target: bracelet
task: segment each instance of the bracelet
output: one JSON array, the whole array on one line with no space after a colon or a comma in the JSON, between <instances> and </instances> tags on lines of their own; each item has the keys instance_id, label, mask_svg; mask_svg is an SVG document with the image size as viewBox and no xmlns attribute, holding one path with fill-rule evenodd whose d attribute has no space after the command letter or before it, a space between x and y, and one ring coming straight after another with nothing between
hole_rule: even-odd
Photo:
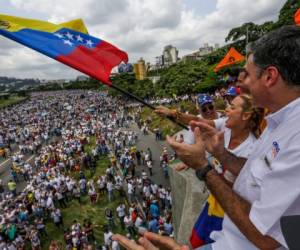
<instances>
[{"instance_id":1,"label":"bracelet","mask_svg":"<svg viewBox=\"0 0 300 250\"><path fill-rule=\"evenodd\" d=\"M180 120L180 118L181 112L180 112L176 110L176 120Z\"/></svg>"},{"instance_id":2,"label":"bracelet","mask_svg":"<svg viewBox=\"0 0 300 250\"><path fill-rule=\"evenodd\" d=\"M178 113L177 109L173 109L172 111L171 109L171 117L176 118L174 119L178 120L178 115L179 111Z\"/></svg>"}]
</instances>

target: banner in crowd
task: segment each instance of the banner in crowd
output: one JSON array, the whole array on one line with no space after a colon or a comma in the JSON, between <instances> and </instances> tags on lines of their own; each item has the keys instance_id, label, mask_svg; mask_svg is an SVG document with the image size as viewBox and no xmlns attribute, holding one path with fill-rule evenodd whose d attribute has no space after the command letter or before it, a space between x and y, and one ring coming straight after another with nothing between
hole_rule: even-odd
<instances>
[{"instance_id":1,"label":"banner in crowd","mask_svg":"<svg viewBox=\"0 0 300 250\"><path fill-rule=\"evenodd\" d=\"M300 26L300 7L296 12L294 17L295 23L296 25Z\"/></svg>"},{"instance_id":2,"label":"banner in crowd","mask_svg":"<svg viewBox=\"0 0 300 250\"><path fill-rule=\"evenodd\" d=\"M215 68L214 71L217 72L221 69L228 66L241 62L245 60L245 57L238 52L234 47L231 47L227 54L225 56L219 63Z\"/></svg>"},{"instance_id":3,"label":"banner in crowd","mask_svg":"<svg viewBox=\"0 0 300 250\"><path fill-rule=\"evenodd\" d=\"M109 85L111 84L109 78L112 68L118 65L123 61L127 63L128 59L127 53L105 41L89 35L84 24L80 19L56 25L56 24L38 20L28 19L5 15L0 15L0 34L39 52L60 62L65 64Z\"/></svg>"}]
</instances>

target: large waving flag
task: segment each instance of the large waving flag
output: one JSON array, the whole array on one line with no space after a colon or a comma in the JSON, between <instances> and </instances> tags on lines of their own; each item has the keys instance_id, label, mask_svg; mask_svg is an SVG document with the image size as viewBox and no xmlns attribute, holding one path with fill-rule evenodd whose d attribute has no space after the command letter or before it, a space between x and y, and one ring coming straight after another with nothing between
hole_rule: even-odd
<instances>
[{"instance_id":1,"label":"large waving flag","mask_svg":"<svg viewBox=\"0 0 300 250\"><path fill-rule=\"evenodd\" d=\"M215 68L214 71L216 72L225 67L241 62L245 60L245 57L238 52L235 48L231 47L227 54L225 56Z\"/></svg>"},{"instance_id":2,"label":"large waving flag","mask_svg":"<svg viewBox=\"0 0 300 250\"><path fill-rule=\"evenodd\" d=\"M300 26L300 7L296 12L294 18L295 24Z\"/></svg>"},{"instance_id":3,"label":"large waving flag","mask_svg":"<svg viewBox=\"0 0 300 250\"><path fill-rule=\"evenodd\" d=\"M109 78L112 68L118 65L123 61L127 63L128 59L127 54L116 47L102 40L89 35L84 24L80 19L56 25L48 22L37 20L28 19L4 15L0 15L0 34L6 37L33 49L82 72L109 85L111 84Z\"/></svg>"}]
</instances>

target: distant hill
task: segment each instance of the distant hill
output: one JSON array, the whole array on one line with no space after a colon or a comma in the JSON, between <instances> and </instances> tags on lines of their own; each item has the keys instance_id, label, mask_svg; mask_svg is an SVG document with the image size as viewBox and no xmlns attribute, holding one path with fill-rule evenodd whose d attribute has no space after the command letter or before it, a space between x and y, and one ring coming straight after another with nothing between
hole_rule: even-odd
<instances>
[{"instance_id":1,"label":"distant hill","mask_svg":"<svg viewBox=\"0 0 300 250\"><path fill-rule=\"evenodd\" d=\"M30 86L36 86L40 84L40 80L38 79L20 79L12 77L10 77L0 76L0 91L12 91L21 90Z\"/></svg>"}]
</instances>

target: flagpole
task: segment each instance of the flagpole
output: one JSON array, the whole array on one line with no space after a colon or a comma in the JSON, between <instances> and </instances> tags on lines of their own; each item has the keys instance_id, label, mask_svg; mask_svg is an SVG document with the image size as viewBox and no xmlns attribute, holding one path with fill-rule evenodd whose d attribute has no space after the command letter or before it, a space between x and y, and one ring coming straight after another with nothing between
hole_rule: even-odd
<instances>
[{"instance_id":1,"label":"flagpole","mask_svg":"<svg viewBox=\"0 0 300 250\"><path fill-rule=\"evenodd\" d=\"M111 87L127 96L128 96L136 100L146 106L153 110L157 109L155 108L156 107L152 105L144 101L144 100L137 96L132 94L132 93L127 92L126 90L122 89L119 87L115 85L111 84L112 85L108 85ZM189 130L189 128L185 125L181 123L174 118L170 116L165 117L167 118L174 123L175 123L181 127L187 130Z\"/></svg>"}]
</instances>

